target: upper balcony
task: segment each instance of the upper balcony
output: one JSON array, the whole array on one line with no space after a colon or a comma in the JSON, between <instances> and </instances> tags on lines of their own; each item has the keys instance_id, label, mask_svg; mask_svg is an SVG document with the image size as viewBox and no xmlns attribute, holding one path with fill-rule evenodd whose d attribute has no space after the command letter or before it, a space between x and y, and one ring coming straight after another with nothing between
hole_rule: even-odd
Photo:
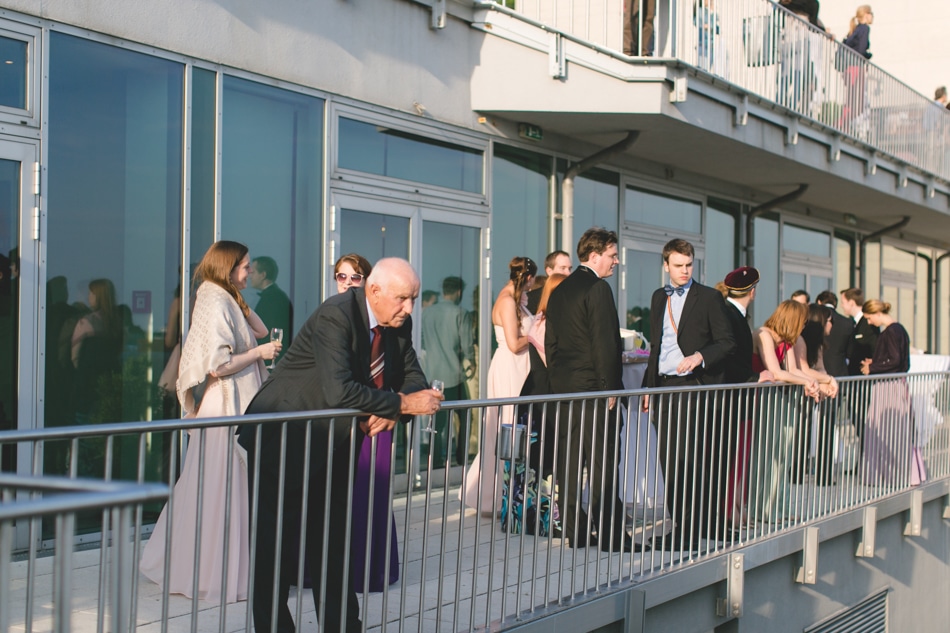
<instances>
[{"instance_id":1,"label":"upper balcony","mask_svg":"<svg viewBox=\"0 0 950 633\"><path fill-rule=\"evenodd\" d=\"M632 156L764 192L784 193L793 182L810 184L803 202L839 212L845 203L859 210L861 218L889 225L895 216L911 215L916 232L926 235L935 221L946 231L950 195L950 113L803 19L769 0L632 0L644 10L655 2L654 30L645 47L650 56L630 56L623 53L623 0L484 0L475 3L471 26L486 33L472 81L473 109L492 120L536 124L547 134L596 149L613 143L629 130L642 131Z\"/></svg>"}]
</instances>

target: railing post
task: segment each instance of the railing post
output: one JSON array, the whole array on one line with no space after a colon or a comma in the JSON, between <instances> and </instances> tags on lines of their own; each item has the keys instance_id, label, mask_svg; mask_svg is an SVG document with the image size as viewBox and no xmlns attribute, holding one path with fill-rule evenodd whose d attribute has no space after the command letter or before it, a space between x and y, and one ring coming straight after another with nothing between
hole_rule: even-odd
<instances>
[{"instance_id":1,"label":"railing post","mask_svg":"<svg viewBox=\"0 0 950 633\"><path fill-rule=\"evenodd\" d=\"M816 584L817 578L817 562L819 542L819 528L814 526L805 528L803 536L804 540L803 553L802 551L803 561L802 567L798 571L796 582L804 584Z\"/></svg>"},{"instance_id":2,"label":"railing post","mask_svg":"<svg viewBox=\"0 0 950 633\"><path fill-rule=\"evenodd\" d=\"M869 506L864 509L861 541L857 549L856 556L870 558L874 556L876 531L877 511L876 506Z\"/></svg>"},{"instance_id":3,"label":"railing post","mask_svg":"<svg viewBox=\"0 0 950 633\"><path fill-rule=\"evenodd\" d=\"M726 582L726 597L717 599L717 616L729 618L737 618L742 616L743 608L744 582L744 554L739 553L729 555Z\"/></svg>"},{"instance_id":4,"label":"railing post","mask_svg":"<svg viewBox=\"0 0 950 633\"><path fill-rule=\"evenodd\" d=\"M923 491L919 489L911 491L911 502L909 510L909 520L905 527L904 536L920 536L921 532L923 497Z\"/></svg>"}]
</instances>

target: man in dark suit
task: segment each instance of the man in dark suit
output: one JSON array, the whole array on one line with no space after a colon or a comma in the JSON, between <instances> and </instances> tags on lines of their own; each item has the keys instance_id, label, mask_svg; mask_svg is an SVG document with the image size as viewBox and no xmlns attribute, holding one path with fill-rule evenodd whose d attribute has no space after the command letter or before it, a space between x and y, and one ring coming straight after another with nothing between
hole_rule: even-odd
<instances>
[{"instance_id":1,"label":"man in dark suit","mask_svg":"<svg viewBox=\"0 0 950 633\"><path fill-rule=\"evenodd\" d=\"M842 311L853 320L854 326L848 351L848 374L854 376L861 375L861 364L863 360L873 357L874 352L880 332L878 328L871 326L863 316L862 309L865 300L863 291L857 288L850 288L841 291L841 301Z\"/></svg>"},{"instance_id":2,"label":"man in dark suit","mask_svg":"<svg viewBox=\"0 0 950 633\"><path fill-rule=\"evenodd\" d=\"M561 250L557 250L548 254L545 260L545 274L547 278L554 274L570 275L572 270L572 264L570 256L567 252ZM536 314L537 310L543 290L543 283L539 287L527 292L527 308L532 314Z\"/></svg>"},{"instance_id":3,"label":"man in dark suit","mask_svg":"<svg viewBox=\"0 0 950 633\"><path fill-rule=\"evenodd\" d=\"M279 269L275 260L267 256L261 256L253 259L249 276L250 285L259 292L259 298L255 307L255 311L268 329L279 328L283 330L282 349L276 360L280 360L292 343L293 335L293 306L287 294L277 286L276 281ZM259 344L268 343L269 335L258 340Z\"/></svg>"},{"instance_id":4,"label":"man in dark suit","mask_svg":"<svg viewBox=\"0 0 950 633\"><path fill-rule=\"evenodd\" d=\"M359 604L343 562L348 551L346 526L351 444L357 455L362 438L392 429L397 419L408 421L412 415L435 414L442 394L426 388L426 382L412 346L410 314L419 291L419 280L407 261L390 257L379 261L362 288L330 297L309 317L288 351L249 406L247 414L349 408L370 414L351 435L352 423L346 418L313 422L310 443L310 462L304 464L305 422L287 424L286 451L282 456L280 424L246 425L241 429L240 442L248 451L248 474L253 504L255 476L259 468L259 480L256 541L250 545L256 556L252 605L256 632L269 633L273 610L272 591L277 586L277 632L291 633L296 629L287 605L289 587L297 568L293 543L299 526L304 479L309 479L305 556L312 572L314 601L321 609L321 569L326 569L323 631L360 631ZM279 577L275 582L276 543L280 543ZM283 499L277 492L282 471L285 477ZM331 492L327 514L326 487L329 476ZM324 526L328 543L325 560L323 554ZM282 515L284 532L277 534L277 523Z\"/></svg>"},{"instance_id":5,"label":"man in dark suit","mask_svg":"<svg viewBox=\"0 0 950 633\"><path fill-rule=\"evenodd\" d=\"M724 382L726 361L734 353L736 344L720 291L702 285L692 279L694 247L683 239L673 239L665 245L662 252L664 271L669 274L670 284L655 291L651 300L651 351L643 386L687 388L707 384L718 384ZM654 408L658 437L658 458L665 467L666 507L681 532L671 532L667 541L668 546L682 545L687 549L698 549L700 539L708 537L708 519L712 512L711 481L720 469L711 460L718 451L718 431L709 424L719 416L705 410L706 395L693 393L681 398L679 394L664 394ZM643 397L642 402L645 409L649 408L650 397Z\"/></svg>"},{"instance_id":6,"label":"man in dark suit","mask_svg":"<svg viewBox=\"0 0 950 633\"><path fill-rule=\"evenodd\" d=\"M610 276L618 262L617 234L596 226L586 231L578 242L577 253L581 265L552 292L548 301L545 347L550 385L553 393L595 392L622 389L621 342L617 309L611 288L603 279ZM624 529L624 509L616 491L617 465L618 408L614 397L607 401L594 399L568 403L560 409L558 448L558 476L563 527L570 547L595 546L591 528L598 529L601 549L605 551L630 551L632 544ZM580 505L581 472L585 464L589 472L591 520Z\"/></svg>"},{"instance_id":7,"label":"man in dark suit","mask_svg":"<svg viewBox=\"0 0 950 633\"><path fill-rule=\"evenodd\" d=\"M847 371L850 376L861 376L862 361L873 356L881 330L869 324L862 311L865 300L863 290L856 288L850 288L840 291L842 312L853 320L854 325L849 342L847 356ZM855 383L849 383L841 398L845 402L857 435L862 436L868 407L867 394Z\"/></svg>"},{"instance_id":8,"label":"man in dark suit","mask_svg":"<svg viewBox=\"0 0 950 633\"><path fill-rule=\"evenodd\" d=\"M823 353L823 362L827 374L836 377L849 376L847 357L848 359L848 348L851 340L854 327L854 320L837 312L837 297L832 291L827 290L817 294L816 303L832 309L832 324L830 333L825 339L826 347Z\"/></svg>"}]
</instances>

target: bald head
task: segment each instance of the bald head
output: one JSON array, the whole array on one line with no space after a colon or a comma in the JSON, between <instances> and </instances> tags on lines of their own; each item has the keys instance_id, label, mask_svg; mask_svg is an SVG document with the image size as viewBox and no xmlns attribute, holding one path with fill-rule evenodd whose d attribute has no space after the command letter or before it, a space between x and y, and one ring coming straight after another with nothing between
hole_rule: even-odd
<instances>
[{"instance_id":1,"label":"bald head","mask_svg":"<svg viewBox=\"0 0 950 633\"><path fill-rule=\"evenodd\" d=\"M420 287L419 279L409 262L400 258L383 258L376 263L366 282L366 296L376 319L383 327L401 327L412 312Z\"/></svg>"}]
</instances>

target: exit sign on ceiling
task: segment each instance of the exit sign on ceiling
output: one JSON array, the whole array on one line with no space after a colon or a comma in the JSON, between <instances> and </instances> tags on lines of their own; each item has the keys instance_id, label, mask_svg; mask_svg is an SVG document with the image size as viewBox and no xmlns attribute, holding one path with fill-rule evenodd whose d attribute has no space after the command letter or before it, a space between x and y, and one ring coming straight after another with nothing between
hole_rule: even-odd
<instances>
[{"instance_id":1,"label":"exit sign on ceiling","mask_svg":"<svg viewBox=\"0 0 950 633\"><path fill-rule=\"evenodd\" d=\"M528 140L541 141L543 138L543 130L538 126L525 123L519 123L519 136Z\"/></svg>"}]
</instances>

